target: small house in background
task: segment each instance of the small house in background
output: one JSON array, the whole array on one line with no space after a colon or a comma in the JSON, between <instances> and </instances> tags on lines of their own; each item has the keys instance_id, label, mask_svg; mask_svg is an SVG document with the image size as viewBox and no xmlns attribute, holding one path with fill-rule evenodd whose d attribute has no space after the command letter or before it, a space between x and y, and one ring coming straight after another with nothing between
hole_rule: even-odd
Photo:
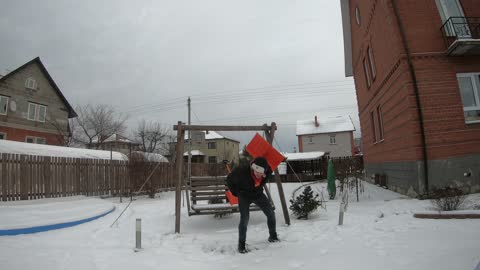
<instances>
[{"instance_id":1,"label":"small house in background","mask_svg":"<svg viewBox=\"0 0 480 270\"><path fill-rule=\"evenodd\" d=\"M37 57L0 78L0 139L32 143L54 145L64 145L65 138L70 136L69 124L68 120L77 116L75 111L66 99L44 66L39 57Z\"/></svg>"},{"instance_id":2,"label":"small house in background","mask_svg":"<svg viewBox=\"0 0 480 270\"><path fill-rule=\"evenodd\" d=\"M297 120L296 133L298 139L299 153L319 151L324 152L331 157L336 157L353 156L355 153L355 147L354 143L353 132L355 129L353 122L349 116L340 116L324 118L320 118L316 115L309 120Z\"/></svg>"},{"instance_id":3,"label":"small house in background","mask_svg":"<svg viewBox=\"0 0 480 270\"><path fill-rule=\"evenodd\" d=\"M239 164L239 146L240 142L222 135L217 132L211 131L194 131L191 135L191 149L192 163L220 163L226 160L235 164ZM188 147L189 141L186 133L184 151L184 158L186 162L188 158Z\"/></svg>"},{"instance_id":4,"label":"small house in background","mask_svg":"<svg viewBox=\"0 0 480 270\"><path fill-rule=\"evenodd\" d=\"M94 139L93 143L87 146L89 148L98 149L112 151L117 151L129 155L134 151L138 151L140 147L140 143L135 142L121 135L117 134L113 134L106 139L101 142L98 141L98 139Z\"/></svg>"}]
</instances>

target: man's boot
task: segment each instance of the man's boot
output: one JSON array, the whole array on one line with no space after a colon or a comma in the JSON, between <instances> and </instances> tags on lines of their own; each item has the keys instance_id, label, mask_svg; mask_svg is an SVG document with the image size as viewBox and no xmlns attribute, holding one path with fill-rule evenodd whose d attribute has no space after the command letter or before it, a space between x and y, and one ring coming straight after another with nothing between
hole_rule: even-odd
<instances>
[{"instance_id":1,"label":"man's boot","mask_svg":"<svg viewBox=\"0 0 480 270\"><path fill-rule=\"evenodd\" d=\"M242 253L246 253L249 251L246 248L246 246L245 241L239 241L238 246L238 252L244 254Z\"/></svg>"},{"instance_id":2,"label":"man's boot","mask_svg":"<svg viewBox=\"0 0 480 270\"><path fill-rule=\"evenodd\" d=\"M269 242L278 242L279 240L276 232L274 233L270 233L270 235L268 239Z\"/></svg>"}]
</instances>

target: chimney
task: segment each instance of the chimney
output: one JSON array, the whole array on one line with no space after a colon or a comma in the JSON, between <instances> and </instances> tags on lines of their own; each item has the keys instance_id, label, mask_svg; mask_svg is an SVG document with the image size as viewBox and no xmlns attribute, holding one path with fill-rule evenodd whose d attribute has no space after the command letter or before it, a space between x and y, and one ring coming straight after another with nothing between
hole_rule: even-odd
<instances>
[{"instance_id":1,"label":"chimney","mask_svg":"<svg viewBox=\"0 0 480 270\"><path fill-rule=\"evenodd\" d=\"M315 127L319 127L319 125L318 120L316 114L315 116Z\"/></svg>"}]
</instances>

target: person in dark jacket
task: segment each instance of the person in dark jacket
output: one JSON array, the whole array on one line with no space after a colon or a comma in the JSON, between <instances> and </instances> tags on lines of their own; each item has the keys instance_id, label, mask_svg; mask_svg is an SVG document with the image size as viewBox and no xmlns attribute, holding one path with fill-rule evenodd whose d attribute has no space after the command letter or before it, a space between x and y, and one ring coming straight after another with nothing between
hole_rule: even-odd
<instances>
[{"instance_id":1,"label":"person in dark jacket","mask_svg":"<svg viewBox=\"0 0 480 270\"><path fill-rule=\"evenodd\" d=\"M263 212L267 218L267 223L269 231L269 235L268 242L274 242L279 241L276 231L276 226L275 213L269 200L263 192L263 189L268 179L272 175L272 171L266 159L262 157L256 157L248 166L238 167L231 172L227 177L227 185L232 194L238 197L240 214L238 251L245 254L247 250L245 245L247 228L249 220L249 207L252 202L256 204Z\"/></svg>"}]
</instances>

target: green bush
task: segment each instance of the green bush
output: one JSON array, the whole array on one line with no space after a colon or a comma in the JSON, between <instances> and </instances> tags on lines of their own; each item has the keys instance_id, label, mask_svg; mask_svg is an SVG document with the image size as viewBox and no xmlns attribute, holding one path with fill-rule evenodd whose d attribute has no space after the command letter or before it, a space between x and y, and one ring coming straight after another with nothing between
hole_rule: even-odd
<instances>
[{"instance_id":1,"label":"green bush","mask_svg":"<svg viewBox=\"0 0 480 270\"><path fill-rule=\"evenodd\" d=\"M295 200L292 199L290 200L291 204L290 208L293 212L297 219L308 219L308 214L317 209L321 205L321 201L318 199L319 195L318 194L314 194L310 186L307 186L303 191L303 193L295 198Z\"/></svg>"}]
</instances>

